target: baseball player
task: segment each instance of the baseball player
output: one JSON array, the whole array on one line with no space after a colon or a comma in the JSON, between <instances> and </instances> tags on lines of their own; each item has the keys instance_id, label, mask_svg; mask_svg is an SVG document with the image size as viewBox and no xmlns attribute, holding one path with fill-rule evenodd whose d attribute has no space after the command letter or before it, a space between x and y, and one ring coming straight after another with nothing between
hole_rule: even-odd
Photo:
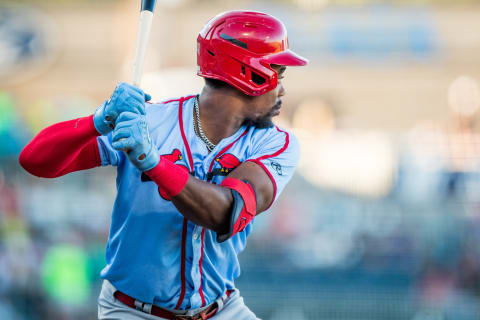
<instances>
[{"instance_id":1,"label":"baseball player","mask_svg":"<svg viewBox=\"0 0 480 320\"><path fill-rule=\"evenodd\" d=\"M198 74L206 79L202 93L158 103L144 104L151 98L137 87L124 83L118 85L110 98L101 105L93 115L55 124L41 131L22 151L19 160L24 169L36 176L53 178L75 171L110 165L117 167L117 194L113 208L110 231L106 248L106 266L100 274L104 281L98 301L98 319L257 319L245 304L233 281L241 274L237 256L244 248L256 216L271 206L292 176L298 161L299 147L295 136L272 123L272 118L279 114L285 91L281 82L286 66L304 66L308 61L289 50L286 29L280 21L269 15L257 12L231 11L219 15L210 20L200 33L197 40Z\"/></svg>"}]
</instances>

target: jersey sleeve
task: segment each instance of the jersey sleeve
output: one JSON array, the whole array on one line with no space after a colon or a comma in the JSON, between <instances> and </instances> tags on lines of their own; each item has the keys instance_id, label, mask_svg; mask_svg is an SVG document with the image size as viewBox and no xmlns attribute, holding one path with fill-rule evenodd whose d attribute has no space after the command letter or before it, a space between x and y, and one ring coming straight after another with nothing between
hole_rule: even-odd
<instances>
[{"instance_id":1,"label":"jersey sleeve","mask_svg":"<svg viewBox=\"0 0 480 320\"><path fill-rule=\"evenodd\" d=\"M272 135L266 139L261 141L255 149L253 154L247 161L255 162L263 168L271 180L274 186L274 197L270 207L281 193L291 178L298 164L300 152L300 149L298 141L294 135L286 131L276 128L276 134Z\"/></svg>"},{"instance_id":2,"label":"jersey sleeve","mask_svg":"<svg viewBox=\"0 0 480 320\"><path fill-rule=\"evenodd\" d=\"M106 136L99 136L97 139L98 147L102 166L112 165L113 166L117 166L119 162L120 156L121 156L119 151L115 150L112 146L112 133L110 133Z\"/></svg>"}]
</instances>

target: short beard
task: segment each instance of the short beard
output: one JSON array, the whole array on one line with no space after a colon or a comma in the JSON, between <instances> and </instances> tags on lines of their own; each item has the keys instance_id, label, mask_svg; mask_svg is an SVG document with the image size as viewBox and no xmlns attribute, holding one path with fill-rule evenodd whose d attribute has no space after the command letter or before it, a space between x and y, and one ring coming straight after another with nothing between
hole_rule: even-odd
<instances>
[{"instance_id":1,"label":"short beard","mask_svg":"<svg viewBox=\"0 0 480 320\"><path fill-rule=\"evenodd\" d=\"M274 124L272 120L274 111L280 108L282 103L281 100L274 105L270 111L270 112L265 115L258 117L254 119L245 119L244 124L245 125L253 126L256 128L261 129L270 128L274 126Z\"/></svg>"},{"instance_id":2,"label":"short beard","mask_svg":"<svg viewBox=\"0 0 480 320\"><path fill-rule=\"evenodd\" d=\"M258 129L263 129L270 128L274 126L274 123L272 122L272 118L270 115L268 115L254 119L245 119L244 124L245 125L249 126L253 126Z\"/></svg>"}]
</instances>

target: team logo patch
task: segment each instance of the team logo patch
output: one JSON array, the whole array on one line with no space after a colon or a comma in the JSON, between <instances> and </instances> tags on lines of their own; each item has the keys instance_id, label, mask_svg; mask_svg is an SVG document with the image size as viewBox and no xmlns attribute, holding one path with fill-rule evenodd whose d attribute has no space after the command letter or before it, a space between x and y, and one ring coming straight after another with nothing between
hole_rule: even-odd
<instances>
[{"instance_id":1,"label":"team logo patch","mask_svg":"<svg viewBox=\"0 0 480 320\"><path fill-rule=\"evenodd\" d=\"M212 170L213 171L207 174L207 178L210 180L211 179L215 176L226 176L242 163L238 160L238 158L231 154L227 154L222 155L215 159L215 164L219 163L220 167L221 168L216 168Z\"/></svg>"},{"instance_id":2,"label":"team logo patch","mask_svg":"<svg viewBox=\"0 0 480 320\"><path fill-rule=\"evenodd\" d=\"M282 176L283 174L282 170L282 166L277 162L272 162L274 161L270 162L271 167L276 171L279 176Z\"/></svg>"}]
</instances>

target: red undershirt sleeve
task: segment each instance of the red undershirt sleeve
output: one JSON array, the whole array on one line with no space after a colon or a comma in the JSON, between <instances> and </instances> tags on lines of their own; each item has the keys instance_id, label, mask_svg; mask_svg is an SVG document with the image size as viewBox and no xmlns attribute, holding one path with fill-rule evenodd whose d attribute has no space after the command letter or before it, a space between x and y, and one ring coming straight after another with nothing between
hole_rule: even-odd
<instances>
[{"instance_id":1,"label":"red undershirt sleeve","mask_svg":"<svg viewBox=\"0 0 480 320\"><path fill-rule=\"evenodd\" d=\"M101 161L98 147L97 138L99 134L95 128L93 122L93 115L90 116L71 120L58 123L48 127L39 132L33 139L22 151L19 157L19 163L24 169L33 175L45 178L52 178L61 176L73 172L93 168L101 165Z\"/></svg>"}]
</instances>

